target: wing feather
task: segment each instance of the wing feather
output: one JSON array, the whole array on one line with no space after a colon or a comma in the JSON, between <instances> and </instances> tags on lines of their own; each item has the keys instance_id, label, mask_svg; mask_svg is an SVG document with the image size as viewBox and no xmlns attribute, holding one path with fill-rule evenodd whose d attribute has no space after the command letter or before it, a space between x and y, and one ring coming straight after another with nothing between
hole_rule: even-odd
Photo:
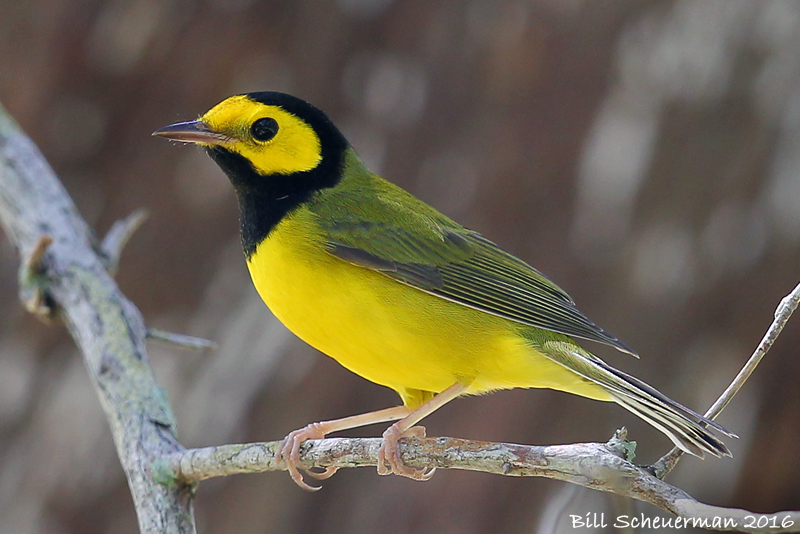
<instances>
[{"instance_id":1,"label":"wing feather","mask_svg":"<svg viewBox=\"0 0 800 534\"><path fill-rule=\"evenodd\" d=\"M464 228L398 188L382 193L378 191L368 195L353 195L341 190L334 193L336 198L329 198L320 206L337 206L336 211L319 213L319 220L328 237L327 249L331 254L356 265L377 271L400 282L448 300L523 324L610 345L635 356L635 351L582 315L568 294L530 265L502 249L479 233ZM405 196L402 203L396 200L397 195Z\"/></svg>"}]
</instances>

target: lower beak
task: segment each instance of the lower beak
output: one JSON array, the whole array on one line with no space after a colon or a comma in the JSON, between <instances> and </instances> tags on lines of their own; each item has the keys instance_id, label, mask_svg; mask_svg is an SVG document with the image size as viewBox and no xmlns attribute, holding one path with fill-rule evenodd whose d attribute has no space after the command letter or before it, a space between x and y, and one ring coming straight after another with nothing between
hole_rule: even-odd
<instances>
[{"instance_id":1,"label":"lower beak","mask_svg":"<svg viewBox=\"0 0 800 534\"><path fill-rule=\"evenodd\" d=\"M221 145L231 141L230 137L220 133L210 130L206 124L199 120L173 124L155 131L152 135L183 142L205 145Z\"/></svg>"}]
</instances>

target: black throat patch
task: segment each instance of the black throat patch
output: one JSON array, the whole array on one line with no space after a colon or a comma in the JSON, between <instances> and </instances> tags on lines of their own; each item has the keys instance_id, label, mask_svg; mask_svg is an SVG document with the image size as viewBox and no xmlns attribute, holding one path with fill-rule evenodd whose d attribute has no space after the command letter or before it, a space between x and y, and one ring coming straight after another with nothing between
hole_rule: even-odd
<instances>
[{"instance_id":1,"label":"black throat patch","mask_svg":"<svg viewBox=\"0 0 800 534\"><path fill-rule=\"evenodd\" d=\"M240 225L241 241L246 258L250 258L260 243L267 238L272 229L288 214L307 201L319 190L335 186L341 178L342 167L344 158L344 149L326 154L324 149L321 163L313 170L285 175L278 174L264 175L257 172L246 158L220 147L210 147L205 150L228 176L236 193L240 209Z\"/></svg>"}]
</instances>

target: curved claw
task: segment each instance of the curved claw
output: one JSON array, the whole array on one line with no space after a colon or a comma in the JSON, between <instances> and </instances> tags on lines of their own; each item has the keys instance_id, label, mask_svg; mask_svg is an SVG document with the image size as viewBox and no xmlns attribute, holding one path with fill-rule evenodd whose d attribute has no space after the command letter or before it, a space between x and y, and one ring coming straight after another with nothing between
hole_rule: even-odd
<instances>
[{"instance_id":1,"label":"curved claw","mask_svg":"<svg viewBox=\"0 0 800 534\"><path fill-rule=\"evenodd\" d=\"M378 452L378 464L377 469L379 475L385 475L394 474L420 481L426 481L430 479L435 472L436 468L420 469L406 466L403 461L398 445L398 439L405 437L411 437L422 438L426 437L425 427L419 426L412 427L402 433L396 423L387 429L383 435L383 442ZM385 466L388 462L389 467Z\"/></svg>"},{"instance_id":2,"label":"curved claw","mask_svg":"<svg viewBox=\"0 0 800 534\"><path fill-rule=\"evenodd\" d=\"M303 442L309 439L323 439L326 434L323 427L320 423L311 423L307 427L290 432L284 439L278 447L276 453L276 462L279 468L285 468L289 473L293 481L302 488L308 491L319 491L320 487L310 485L305 482L297 467L300 462L300 447ZM321 473L308 472L317 479L323 479L328 478L336 472L336 468L329 468Z\"/></svg>"},{"instance_id":3,"label":"curved claw","mask_svg":"<svg viewBox=\"0 0 800 534\"><path fill-rule=\"evenodd\" d=\"M436 471L437 467L426 468L420 475L420 478L415 480L423 481L427 481L431 479L434 475Z\"/></svg>"},{"instance_id":4,"label":"curved claw","mask_svg":"<svg viewBox=\"0 0 800 534\"><path fill-rule=\"evenodd\" d=\"M306 473L311 476L319 480L324 480L329 478L335 474L340 468L330 466L325 468L324 472L317 472L308 470Z\"/></svg>"}]
</instances>

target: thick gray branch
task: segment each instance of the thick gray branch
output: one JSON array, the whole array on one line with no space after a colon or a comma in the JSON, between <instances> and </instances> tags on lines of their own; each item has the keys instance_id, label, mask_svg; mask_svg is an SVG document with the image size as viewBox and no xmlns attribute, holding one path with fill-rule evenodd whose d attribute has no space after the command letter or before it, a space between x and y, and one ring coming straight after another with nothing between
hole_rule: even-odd
<instances>
[{"instance_id":1,"label":"thick gray branch","mask_svg":"<svg viewBox=\"0 0 800 534\"><path fill-rule=\"evenodd\" d=\"M99 248L90 230L78 213L69 196L37 148L0 106L0 223L20 254L21 262L20 277L21 297L29 309L40 307L30 299L42 300L66 325L83 353L86 366L109 422L119 457L128 480L142 533L195 533L193 514L193 485L165 487L154 480L150 467L154 459L182 450L174 435L175 422L164 392L157 384L148 363L145 348L145 325L137 308L121 293L96 252Z\"/></svg>"}]
</instances>

